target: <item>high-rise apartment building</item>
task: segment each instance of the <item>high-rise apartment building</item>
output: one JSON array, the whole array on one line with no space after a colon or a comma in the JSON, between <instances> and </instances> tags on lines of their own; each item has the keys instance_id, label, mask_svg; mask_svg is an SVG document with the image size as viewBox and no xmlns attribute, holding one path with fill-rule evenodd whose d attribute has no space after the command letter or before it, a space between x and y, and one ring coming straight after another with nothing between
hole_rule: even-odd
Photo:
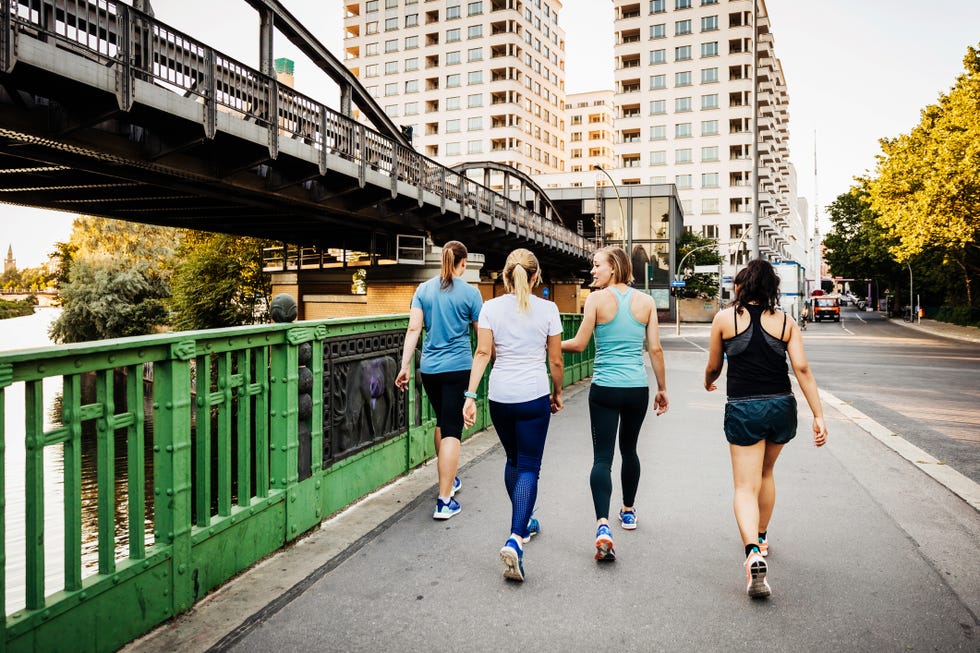
<instances>
[{"instance_id":1,"label":"high-rise apartment building","mask_svg":"<svg viewBox=\"0 0 980 653\"><path fill-rule=\"evenodd\" d=\"M614 175L621 184L676 183L684 212L684 227L723 242L739 241L753 223L754 143L758 142L760 253L771 260L805 261L806 232L797 197L795 174L788 152L788 96L779 59L775 58L765 0L613 0L615 42L616 168ZM757 57L759 94L753 92L754 62ZM754 52L755 6L758 12L758 51ZM729 264L735 264L736 254L733 247L727 253Z\"/></svg>"},{"instance_id":2,"label":"high-rise apartment building","mask_svg":"<svg viewBox=\"0 0 980 653\"><path fill-rule=\"evenodd\" d=\"M345 0L344 38L345 62L394 122L411 129L413 145L420 152L449 166L464 162L489 161L508 164L529 175L566 170L564 32L558 25L561 0Z\"/></svg>"},{"instance_id":3,"label":"high-rise apartment building","mask_svg":"<svg viewBox=\"0 0 980 653\"><path fill-rule=\"evenodd\" d=\"M566 108L568 123L568 172L579 172L592 169L596 164L608 170L616 165L615 144L615 115L614 92L610 90L568 94L566 100Z\"/></svg>"}]
</instances>

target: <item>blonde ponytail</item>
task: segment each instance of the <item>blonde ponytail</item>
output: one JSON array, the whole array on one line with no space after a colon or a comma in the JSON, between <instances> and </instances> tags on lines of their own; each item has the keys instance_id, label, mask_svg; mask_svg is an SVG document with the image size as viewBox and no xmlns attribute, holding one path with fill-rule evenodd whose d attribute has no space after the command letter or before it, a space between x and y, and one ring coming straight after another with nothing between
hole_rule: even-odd
<instances>
[{"instance_id":1,"label":"blonde ponytail","mask_svg":"<svg viewBox=\"0 0 980 653\"><path fill-rule=\"evenodd\" d=\"M507 291L515 294L520 312L527 312L530 306L530 297L533 286L540 282L540 267L536 256L528 250L521 248L513 251L506 260L503 275L504 286Z\"/></svg>"}]
</instances>

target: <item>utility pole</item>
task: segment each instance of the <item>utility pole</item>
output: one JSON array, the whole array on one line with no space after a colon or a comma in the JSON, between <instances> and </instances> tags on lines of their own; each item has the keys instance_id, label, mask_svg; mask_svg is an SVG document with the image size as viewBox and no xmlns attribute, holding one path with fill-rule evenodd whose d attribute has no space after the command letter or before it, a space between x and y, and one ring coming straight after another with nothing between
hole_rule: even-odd
<instances>
[{"instance_id":1,"label":"utility pole","mask_svg":"<svg viewBox=\"0 0 980 653\"><path fill-rule=\"evenodd\" d=\"M759 36L758 19L758 0L753 0L753 80L752 101L753 109L752 116L753 124L752 128L753 142L752 146L753 154L753 176L752 211L751 258L755 259L760 257L759 229L759 134L758 126L759 106L759 85L758 76L759 54L758 40Z\"/></svg>"}]
</instances>

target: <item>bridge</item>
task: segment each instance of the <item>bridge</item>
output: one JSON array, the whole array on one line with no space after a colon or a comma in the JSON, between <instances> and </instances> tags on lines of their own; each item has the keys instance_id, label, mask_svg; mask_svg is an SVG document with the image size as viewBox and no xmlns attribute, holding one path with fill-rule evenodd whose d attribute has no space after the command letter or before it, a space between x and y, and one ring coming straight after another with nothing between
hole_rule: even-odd
<instances>
[{"instance_id":1,"label":"bridge","mask_svg":"<svg viewBox=\"0 0 980 653\"><path fill-rule=\"evenodd\" d=\"M430 236L437 244L453 238L478 245L490 268L500 267L507 252L520 245L534 250L548 270L572 273L587 268L594 248L589 237L569 227L537 187L521 182L517 193L508 184L499 190L419 154L352 75L276 0L244 0L260 13L261 70L254 69L153 18L148 2L53 0L0 0L0 174L3 178L2 202L153 224L267 238L298 246L368 252L378 258L396 259L397 235ZM338 112L277 81L272 68L273 36L278 29L338 83L341 107ZM354 106L373 126L353 120Z\"/></svg>"}]
</instances>

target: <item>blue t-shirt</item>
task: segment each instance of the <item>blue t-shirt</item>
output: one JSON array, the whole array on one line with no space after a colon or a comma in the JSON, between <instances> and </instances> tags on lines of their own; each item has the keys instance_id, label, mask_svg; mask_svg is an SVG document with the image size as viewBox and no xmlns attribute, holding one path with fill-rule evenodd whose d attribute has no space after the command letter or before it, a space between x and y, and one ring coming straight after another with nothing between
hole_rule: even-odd
<instances>
[{"instance_id":1,"label":"blue t-shirt","mask_svg":"<svg viewBox=\"0 0 980 653\"><path fill-rule=\"evenodd\" d=\"M477 321L483 301L479 290L458 278L453 278L453 286L445 290L441 289L441 280L438 276L419 285L412 299L411 307L422 309L426 334L423 344L420 372L432 374L468 370L472 365L472 352L469 326Z\"/></svg>"}]
</instances>

